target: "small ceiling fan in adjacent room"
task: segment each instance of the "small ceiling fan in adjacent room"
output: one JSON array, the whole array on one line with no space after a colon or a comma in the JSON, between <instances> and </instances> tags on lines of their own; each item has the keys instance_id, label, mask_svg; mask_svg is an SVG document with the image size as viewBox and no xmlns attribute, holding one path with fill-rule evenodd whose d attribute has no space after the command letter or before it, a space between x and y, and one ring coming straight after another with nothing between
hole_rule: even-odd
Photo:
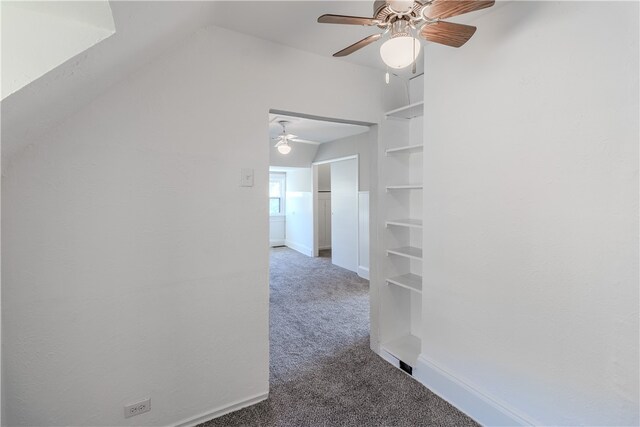
<instances>
[{"instance_id":1,"label":"small ceiling fan in adjacent room","mask_svg":"<svg viewBox=\"0 0 640 427\"><path fill-rule=\"evenodd\" d=\"M288 154L292 148L289 142L297 142L317 145L316 142L301 139L296 135L286 133L286 127L290 122L283 120L278 121L282 128L282 134L272 138L273 140L277 141L274 147L278 149L281 154Z\"/></svg>"},{"instance_id":2,"label":"small ceiling fan in adjacent room","mask_svg":"<svg viewBox=\"0 0 640 427\"><path fill-rule=\"evenodd\" d=\"M318 17L318 23L340 24L370 26L376 26L383 31L367 37L335 53L333 57L340 57L349 55L389 34L389 38L380 46L380 54L385 64L390 68L401 69L413 64L413 70L415 74L415 62L420 52L420 39L453 47L460 47L466 43L476 31L476 27L467 25L443 21L445 19L490 7L494 4L496 0L416 0L412 1L400 0L379 0L374 2L373 9L373 17L363 17L327 14Z\"/></svg>"}]
</instances>

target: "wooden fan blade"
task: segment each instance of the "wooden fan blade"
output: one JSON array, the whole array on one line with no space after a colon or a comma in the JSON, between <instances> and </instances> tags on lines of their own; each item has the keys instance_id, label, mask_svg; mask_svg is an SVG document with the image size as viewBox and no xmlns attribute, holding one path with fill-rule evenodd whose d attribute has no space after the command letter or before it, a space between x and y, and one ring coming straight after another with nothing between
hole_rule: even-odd
<instances>
[{"instance_id":1,"label":"wooden fan blade","mask_svg":"<svg viewBox=\"0 0 640 427\"><path fill-rule=\"evenodd\" d=\"M438 22L424 25L421 30L420 33L422 37L429 41L442 44L453 47L460 47L466 43L476 31L476 27L472 26L454 23L440 21Z\"/></svg>"},{"instance_id":2,"label":"wooden fan blade","mask_svg":"<svg viewBox=\"0 0 640 427\"><path fill-rule=\"evenodd\" d=\"M437 18L442 19L460 15L493 6L495 2L494 0L434 0L427 8L425 14L428 18L435 19Z\"/></svg>"},{"instance_id":3,"label":"wooden fan blade","mask_svg":"<svg viewBox=\"0 0 640 427\"><path fill-rule=\"evenodd\" d=\"M341 57L346 56L374 42L381 38L382 34L374 34L363 39L355 43L340 51L333 54L334 57Z\"/></svg>"},{"instance_id":4,"label":"wooden fan blade","mask_svg":"<svg viewBox=\"0 0 640 427\"><path fill-rule=\"evenodd\" d=\"M379 21L373 18L361 17L342 15L325 14L319 17L317 21L319 23L337 24L356 25L371 26L376 25L380 23Z\"/></svg>"}]
</instances>

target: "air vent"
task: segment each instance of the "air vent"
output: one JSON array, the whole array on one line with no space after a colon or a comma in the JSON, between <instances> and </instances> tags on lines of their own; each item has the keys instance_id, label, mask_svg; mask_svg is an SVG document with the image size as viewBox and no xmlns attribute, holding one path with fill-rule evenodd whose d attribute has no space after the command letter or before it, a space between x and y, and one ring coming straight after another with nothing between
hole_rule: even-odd
<instances>
[{"instance_id":1,"label":"air vent","mask_svg":"<svg viewBox=\"0 0 640 427\"><path fill-rule=\"evenodd\" d=\"M406 363L400 360L399 363L399 368L404 371L410 375L412 375L412 367Z\"/></svg>"}]
</instances>

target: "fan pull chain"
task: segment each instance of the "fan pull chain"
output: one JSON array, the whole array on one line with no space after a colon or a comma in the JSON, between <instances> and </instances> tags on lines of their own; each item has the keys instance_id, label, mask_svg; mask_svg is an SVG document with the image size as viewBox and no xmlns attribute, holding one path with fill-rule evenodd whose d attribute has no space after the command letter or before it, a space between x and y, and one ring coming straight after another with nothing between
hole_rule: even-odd
<instances>
[{"instance_id":1,"label":"fan pull chain","mask_svg":"<svg viewBox=\"0 0 640 427\"><path fill-rule=\"evenodd\" d=\"M390 76L389 71L387 66L387 70L385 74L385 81L387 85L389 84L390 80Z\"/></svg>"},{"instance_id":2,"label":"fan pull chain","mask_svg":"<svg viewBox=\"0 0 640 427\"><path fill-rule=\"evenodd\" d=\"M416 59L417 61L415 50L415 43L416 39L414 38L412 41L413 54L412 73L412 74L416 74Z\"/></svg>"}]
</instances>

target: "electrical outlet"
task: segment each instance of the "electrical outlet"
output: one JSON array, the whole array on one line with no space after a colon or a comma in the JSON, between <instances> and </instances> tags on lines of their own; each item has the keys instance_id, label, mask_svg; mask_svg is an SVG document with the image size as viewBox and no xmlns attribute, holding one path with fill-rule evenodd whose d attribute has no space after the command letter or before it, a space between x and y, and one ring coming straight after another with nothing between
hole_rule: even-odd
<instances>
[{"instance_id":1,"label":"electrical outlet","mask_svg":"<svg viewBox=\"0 0 640 427\"><path fill-rule=\"evenodd\" d=\"M138 402L124 407L124 414L125 418L133 417L140 414L145 413L150 411L150 398L143 401Z\"/></svg>"}]
</instances>

